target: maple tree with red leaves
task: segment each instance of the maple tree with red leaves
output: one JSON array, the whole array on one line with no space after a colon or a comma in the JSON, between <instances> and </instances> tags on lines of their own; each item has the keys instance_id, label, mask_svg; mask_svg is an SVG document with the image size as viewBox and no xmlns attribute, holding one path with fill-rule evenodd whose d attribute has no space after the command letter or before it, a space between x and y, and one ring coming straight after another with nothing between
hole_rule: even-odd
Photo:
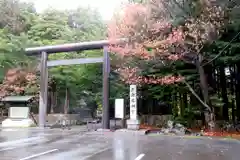
<instances>
[{"instance_id":1,"label":"maple tree with red leaves","mask_svg":"<svg viewBox=\"0 0 240 160\"><path fill-rule=\"evenodd\" d=\"M119 15L110 22L108 29L109 38L113 44L115 40L121 38L126 38L127 42L119 45L117 44L109 47L110 51L114 53L123 60L122 60L118 70L123 81L129 84L165 84L169 85L178 82L184 82L201 104L206 107L205 120L209 128L215 128L215 120L214 107L210 105L209 99L208 88L203 67L204 57L202 50L207 44L210 44L220 36L226 23L228 23L227 14L226 10L214 1L204 0L190 1L191 5L196 7L192 10L192 14L185 14L183 19L178 22L169 14L170 12L165 7L165 0L149 0L145 3L132 3L125 5ZM170 75L164 75L160 76L152 75L146 75L142 74L146 69L153 68L156 63L160 63L164 66L173 65L175 61L185 61L183 62L194 64L198 71L204 100L201 100L197 94L185 80L183 76L178 73ZM145 61L147 63L155 61L154 65L144 68L141 61ZM185 9L181 10L185 13Z\"/></svg>"},{"instance_id":2,"label":"maple tree with red leaves","mask_svg":"<svg viewBox=\"0 0 240 160\"><path fill-rule=\"evenodd\" d=\"M114 43L115 40L121 38L126 38L129 40L125 44L110 46L109 48L111 52L115 53L124 60L119 69L118 70L122 78L122 80L129 84L170 84L181 81L185 78L180 75L177 76L169 75L165 77L156 77L152 76L144 77L138 74L142 72L142 68L138 66L130 66L129 62L135 59L132 57L137 57L147 62L160 57L160 61L173 61L180 60L187 61L186 55L194 54L195 57L201 50L205 44L210 42L218 36L224 23L225 12L223 12L222 8L216 5L212 5L209 1L200 1L198 5L202 6L197 17L191 16L185 18L183 24L175 25L173 19L169 18L169 13L164 10L164 1L160 0L151 0L144 4L134 3L126 4L121 11L118 16L109 23L108 30L109 39Z\"/></svg>"},{"instance_id":3,"label":"maple tree with red leaves","mask_svg":"<svg viewBox=\"0 0 240 160\"><path fill-rule=\"evenodd\" d=\"M0 98L11 95L20 95L25 93L27 89L33 86L39 88L39 86L37 82L37 77L35 73L36 72L30 72L20 68L13 68L15 69L10 69L6 72L5 77L2 83L1 85L0 83Z\"/></svg>"}]
</instances>

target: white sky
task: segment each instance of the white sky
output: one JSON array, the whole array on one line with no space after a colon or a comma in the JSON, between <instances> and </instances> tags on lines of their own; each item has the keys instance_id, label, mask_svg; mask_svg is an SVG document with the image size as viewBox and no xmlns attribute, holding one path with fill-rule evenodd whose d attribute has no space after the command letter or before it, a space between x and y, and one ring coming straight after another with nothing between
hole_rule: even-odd
<instances>
[{"instance_id":1,"label":"white sky","mask_svg":"<svg viewBox=\"0 0 240 160\"><path fill-rule=\"evenodd\" d=\"M126 2L128 0L20 0L23 1L28 2L32 2L35 4L35 8L36 8L38 12L40 12L50 7L52 7L55 9L63 10L64 9L74 9L78 7L79 6L85 6L85 7L89 6L98 10L102 16L104 18L102 19L108 20L112 17L114 10L118 7L119 7L122 2Z\"/></svg>"}]
</instances>

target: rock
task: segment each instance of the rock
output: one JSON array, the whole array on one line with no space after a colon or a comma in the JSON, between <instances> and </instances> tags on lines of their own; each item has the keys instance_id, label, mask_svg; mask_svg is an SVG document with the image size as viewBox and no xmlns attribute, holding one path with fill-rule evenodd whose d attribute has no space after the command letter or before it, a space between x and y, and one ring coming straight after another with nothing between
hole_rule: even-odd
<instances>
[{"instance_id":1,"label":"rock","mask_svg":"<svg viewBox=\"0 0 240 160\"><path fill-rule=\"evenodd\" d=\"M203 134L201 133L196 133L196 136L203 136Z\"/></svg>"},{"instance_id":2,"label":"rock","mask_svg":"<svg viewBox=\"0 0 240 160\"><path fill-rule=\"evenodd\" d=\"M184 133L185 135L186 129L187 128L183 127L179 129L179 131Z\"/></svg>"},{"instance_id":3,"label":"rock","mask_svg":"<svg viewBox=\"0 0 240 160\"><path fill-rule=\"evenodd\" d=\"M174 127L177 128L185 128L182 124L178 123L176 123Z\"/></svg>"},{"instance_id":4,"label":"rock","mask_svg":"<svg viewBox=\"0 0 240 160\"><path fill-rule=\"evenodd\" d=\"M185 135L187 129L183 126L185 125L183 125L179 123L178 123L174 125L172 124L175 124L171 121L168 121L168 126L170 130L170 133L174 133L176 135Z\"/></svg>"},{"instance_id":5,"label":"rock","mask_svg":"<svg viewBox=\"0 0 240 160\"><path fill-rule=\"evenodd\" d=\"M168 128L164 128L160 131L164 134L168 134L171 133L171 130Z\"/></svg>"},{"instance_id":6,"label":"rock","mask_svg":"<svg viewBox=\"0 0 240 160\"><path fill-rule=\"evenodd\" d=\"M185 132L186 135L191 135L192 133L190 130L186 129Z\"/></svg>"},{"instance_id":7,"label":"rock","mask_svg":"<svg viewBox=\"0 0 240 160\"><path fill-rule=\"evenodd\" d=\"M111 132L111 130L109 129L104 129L100 128L95 130L98 132Z\"/></svg>"},{"instance_id":8,"label":"rock","mask_svg":"<svg viewBox=\"0 0 240 160\"><path fill-rule=\"evenodd\" d=\"M178 129L174 128L173 130L172 128L172 133L174 133L176 135L182 135L180 136L185 135L185 129L184 128Z\"/></svg>"},{"instance_id":9,"label":"rock","mask_svg":"<svg viewBox=\"0 0 240 160\"><path fill-rule=\"evenodd\" d=\"M157 131L158 134L173 135L181 135L179 136L188 135L192 135L192 132L182 125L183 124L178 123L174 125L174 122L172 121L168 121L167 124L167 128L163 128L159 131Z\"/></svg>"},{"instance_id":10,"label":"rock","mask_svg":"<svg viewBox=\"0 0 240 160\"><path fill-rule=\"evenodd\" d=\"M173 128L174 124L174 122L169 120L167 123L167 127L171 129Z\"/></svg>"},{"instance_id":11,"label":"rock","mask_svg":"<svg viewBox=\"0 0 240 160\"><path fill-rule=\"evenodd\" d=\"M204 136L200 133L191 133L193 134L189 134L192 136Z\"/></svg>"}]
</instances>

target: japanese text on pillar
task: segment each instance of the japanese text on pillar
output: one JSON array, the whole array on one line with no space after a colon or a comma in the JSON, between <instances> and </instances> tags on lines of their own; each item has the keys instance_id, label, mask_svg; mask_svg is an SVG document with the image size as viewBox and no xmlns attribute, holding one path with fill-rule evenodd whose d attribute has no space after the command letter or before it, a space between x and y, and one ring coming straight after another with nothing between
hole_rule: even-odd
<instances>
[{"instance_id":1,"label":"japanese text on pillar","mask_svg":"<svg viewBox=\"0 0 240 160\"><path fill-rule=\"evenodd\" d=\"M130 85L130 119L136 120L137 118L137 89L136 85Z\"/></svg>"}]
</instances>

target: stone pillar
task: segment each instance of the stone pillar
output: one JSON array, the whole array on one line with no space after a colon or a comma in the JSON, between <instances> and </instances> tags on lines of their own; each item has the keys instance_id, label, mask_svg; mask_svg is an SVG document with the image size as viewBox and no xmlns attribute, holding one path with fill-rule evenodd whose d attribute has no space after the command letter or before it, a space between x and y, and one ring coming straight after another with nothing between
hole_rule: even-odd
<instances>
[{"instance_id":1,"label":"stone pillar","mask_svg":"<svg viewBox=\"0 0 240 160\"><path fill-rule=\"evenodd\" d=\"M48 84L48 77L47 60L48 56L46 52L42 52L41 58L41 62L40 75L41 73L40 80L40 87L39 110L39 124L38 124L40 128L44 128L46 123L47 104Z\"/></svg>"},{"instance_id":2,"label":"stone pillar","mask_svg":"<svg viewBox=\"0 0 240 160\"><path fill-rule=\"evenodd\" d=\"M109 108L109 81L110 65L110 59L107 47L104 47L103 50L104 51L103 56L103 88L103 93L102 110L102 128L105 129L110 129L110 125Z\"/></svg>"},{"instance_id":3,"label":"stone pillar","mask_svg":"<svg viewBox=\"0 0 240 160\"><path fill-rule=\"evenodd\" d=\"M131 130L137 130L139 129L140 121L138 120L137 103L137 86L135 85L130 85L130 118L131 119L127 120L127 128Z\"/></svg>"}]
</instances>

